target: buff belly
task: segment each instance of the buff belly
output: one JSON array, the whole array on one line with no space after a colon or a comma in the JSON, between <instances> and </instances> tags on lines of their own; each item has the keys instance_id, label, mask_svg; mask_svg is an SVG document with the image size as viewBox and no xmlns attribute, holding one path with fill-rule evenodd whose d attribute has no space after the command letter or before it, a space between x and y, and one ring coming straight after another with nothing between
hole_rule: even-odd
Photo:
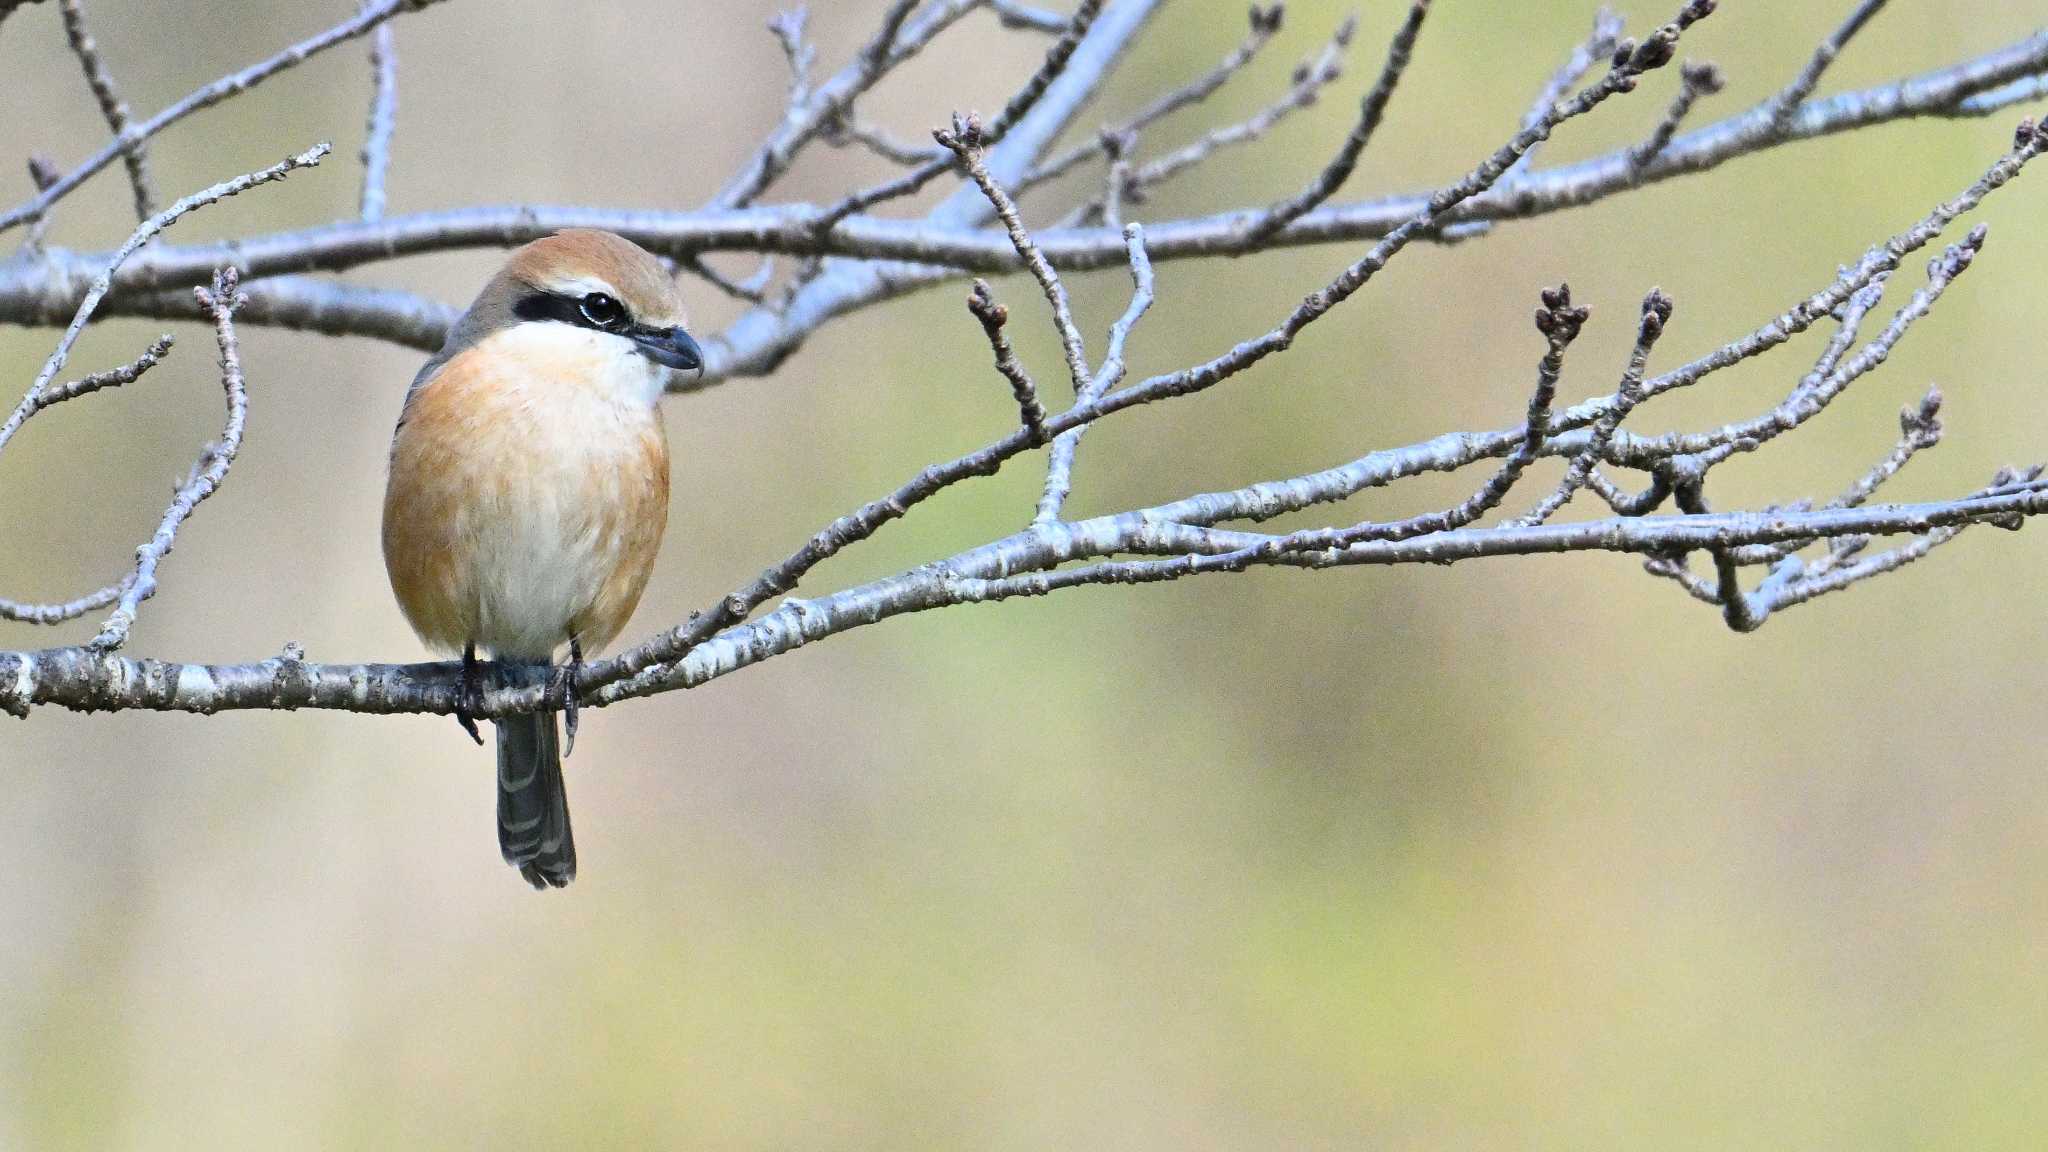
<instances>
[{"instance_id":1,"label":"buff belly","mask_svg":"<svg viewBox=\"0 0 2048 1152\"><path fill-rule=\"evenodd\" d=\"M394 593L413 628L432 647L455 653L470 643L498 658L543 662L574 637L591 654L608 644L625 625L650 575L667 515L668 481L666 445L653 397L644 388L620 387L619 374L644 371L634 363L615 363L578 340L572 330L538 347L508 348L485 342L450 359L411 396L394 442L384 515L384 551Z\"/></svg>"}]
</instances>

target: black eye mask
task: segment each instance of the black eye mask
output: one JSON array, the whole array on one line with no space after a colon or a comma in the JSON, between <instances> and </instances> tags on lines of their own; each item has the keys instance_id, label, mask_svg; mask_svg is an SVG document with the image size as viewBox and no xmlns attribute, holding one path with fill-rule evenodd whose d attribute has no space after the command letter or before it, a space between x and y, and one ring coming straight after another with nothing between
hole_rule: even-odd
<instances>
[{"instance_id":1,"label":"black eye mask","mask_svg":"<svg viewBox=\"0 0 2048 1152\"><path fill-rule=\"evenodd\" d=\"M555 322L626 337L634 341L643 355L669 368L688 371L701 371L703 364L702 350L682 327L664 328L634 322L621 303L600 292L578 297L542 292L532 292L519 298L513 309L514 315L524 321ZM609 302L618 312L614 321L608 310L593 297Z\"/></svg>"}]
</instances>

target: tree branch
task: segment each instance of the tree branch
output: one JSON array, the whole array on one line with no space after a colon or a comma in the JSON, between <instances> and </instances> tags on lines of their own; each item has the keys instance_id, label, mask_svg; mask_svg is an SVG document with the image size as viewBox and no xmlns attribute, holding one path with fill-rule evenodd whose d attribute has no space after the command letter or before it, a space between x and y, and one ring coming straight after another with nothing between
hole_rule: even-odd
<instances>
[{"instance_id":1,"label":"tree branch","mask_svg":"<svg viewBox=\"0 0 2048 1152\"><path fill-rule=\"evenodd\" d=\"M2041 469L2007 470L1979 491L1935 504L1870 504L1878 490L1941 435L1939 392L1901 414L1900 441L1833 500L1715 513L1705 487L1718 464L1795 432L1882 364L1983 248L1981 225L1937 254L1922 285L1868 341L1859 332L1897 268L2048 149L2048 136L2029 121L1977 181L1773 319L1694 360L1652 376L1650 364L1674 302L1651 290L1611 392L1559 409L1566 352L1590 317L1564 286L1546 293L1536 322L1545 344L1521 424L1374 451L1332 468L1078 520L1065 518L1076 453L1086 428L1115 414L1214 388L1289 348L1419 243L1469 237L1492 222L1562 211L1798 140L1916 116L1982 115L2040 92L2048 71L2048 33L1919 77L1820 100L1810 98L1828 65L1881 5L1861 3L1785 89L1750 111L1686 133L1680 129L1715 76L1688 64L1676 98L1641 142L1583 162L1532 171L1527 159L1561 126L1638 87L1714 4L1696 0L1637 42L1604 14L1508 140L1450 184L1427 192L1334 205L1407 71L1428 4L1413 2L1341 148L1295 195L1272 205L1118 227L1026 227L1017 191L1101 161L1106 194L1069 218L1115 220L1153 178L1129 159L1135 132L1200 102L1243 69L1280 32L1279 8L1252 8L1250 33L1214 67L1145 102L1122 123L1047 159L1156 9L1156 0L1082 0L1067 18L1001 0L888 0L877 29L842 70L818 83L800 17L775 26L793 77L782 118L708 208L684 213L515 205L384 217L382 209L398 69L384 21L424 0L369 0L349 22L196 92L140 125L113 124L116 144L0 218L0 228L39 219L70 190L171 123L339 42L375 32L361 219L213 244L144 245L183 213L318 161L326 146L186 198L150 218L114 253L84 255L27 247L0 266L0 319L69 327L0 433L0 445L47 407L137 380L168 351L168 337L125 366L54 385L84 325L110 314L192 319L191 286L220 346L227 419L120 580L65 604L0 603L0 618L51 624L113 606L93 642L0 655L0 708L225 710L318 707L374 713L467 711L485 717L560 706L527 678L494 676L479 705L460 700L456 664L310 664L295 647L268 661L212 666L125 658L118 653L185 519L226 477L245 432L248 397L235 330L250 322L360 335L431 349L444 337L455 310L416 296L310 278L418 253L514 244L566 226L611 228L753 305L708 347L708 380L765 371L836 316L972 272L1029 271L1047 301L1076 399L1052 415L1006 333L1010 315L979 280L967 299L1017 407L1016 425L984 446L921 469L889 493L830 522L783 559L692 617L582 669L575 697L594 706L697 685L791 649L897 615L1095 585L1150 583L1276 566L1316 569L1583 552L1629 552L1747 632L1782 610L1917 561L1973 523L2015 527L2048 509ZM1365 248L1271 327L1202 361L1128 382L1130 334L1154 301L1154 263L1340 241ZM934 153L906 147L858 119L857 102L960 18L985 7L1007 25L1057 37L995 119L959 118ZM816 598L792 596L825 559L867 539L936 494L1045 446L1048 473L1029 526L1006 537ZM1828 320L1835 325L1818 356L1768 411L1714 427L1638 435L1621 427L1660 397L1777 350ZM1338 502L1369 488L1495 461L1464 500L1407 515L1270 533L1235 527ZM910 167L900 179L824 204L759 204L807 146L858 140ZM1114 265L1128 268L1133 290L1094 367L1062 277ZM950 173L965 177L950 198L916 220L879 219L864 210ZM1563 479L1519 517L1482 527L1544 456L1567 460ZM714 251L801 258L787 278L728 279L703 262ZM1348 25L1295 78L1280 108L1303 106L1336 76ZM1548 523L1582 488L1594 491L1615 514L1572 524ZM105 79L79 18L66 27L89 78ZM1197 142L1214 147L1264 130L1232 125ZM1711 578L1688 566L1695 551L1713 559ZM1625 487L1602 468L1644 473ZM1748 590L1742 572L1769 568ZM1879 537L1907 538L1872 554Z\"/></svg>"},{"instance_id":2,"label":"tree branch","mask_svg":"<svg viewBox=\"0 0 2048 1152\"><path fill-rule=\"evenodd\" d=\"M112 77L99 56L96 43L86 26L82 0L60 0L60 10L70 47L79 60L88 83L115 138L128 173L138 220L145 220L155 214L155 196L148 168L146 148L140 137L134 134L128 106L120 97Z\"/></svg>"},{"instance_id":3,"label":"tree branch","mask_svg":"<svg viewBox=\"0 0 2048 1152\"><path fill-rule=\"evenodd\" d=\"M390 23L378 26L372 35L369 60L373 81L373 91L366 122L365 138L359 155L364 168L360 216L366 223L383 219L386 202L385 186L397 108L397 59L394 34Z\"/></svg>"}]
</instances>

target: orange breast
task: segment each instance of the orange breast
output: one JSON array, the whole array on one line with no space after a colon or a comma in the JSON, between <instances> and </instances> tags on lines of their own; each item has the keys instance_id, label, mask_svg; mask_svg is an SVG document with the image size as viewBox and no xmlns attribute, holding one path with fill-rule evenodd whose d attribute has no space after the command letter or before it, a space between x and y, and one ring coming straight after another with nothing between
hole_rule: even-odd
<instances>
[{"instance_id":1,"label":"orange breast","mask_svg":"<svg viewBox=\"0 0 2048 1152\"><path fill-rule=\"evenodd\" d=\"M607 645L626 624L649 578L665 526L668 500L668 451L657 408L618 374L638 366L578 341L577 330L558 325L524 325L491 337L454 357L411 395L394 444L382 523L387 575L407 620L428 645L451 653L470 643L501 657L543 661L574 635L589 655ZM523 328L562 329L520 338Z\"/></svg>"}]
</instances>

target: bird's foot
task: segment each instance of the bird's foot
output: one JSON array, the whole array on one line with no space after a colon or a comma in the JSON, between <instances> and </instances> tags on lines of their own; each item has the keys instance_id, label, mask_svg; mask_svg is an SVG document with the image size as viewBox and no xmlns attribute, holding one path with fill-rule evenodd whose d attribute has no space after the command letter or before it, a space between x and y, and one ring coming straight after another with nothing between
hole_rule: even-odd
<instances>
[{"instance_id":1,"label":"bird's foot","mask_svg":"<svg viewBox=\"0 0 2048 1152\"><path fill-rule=\"evenodd\" d=\"M577 686L584 664L580 641L572 637L570 641L570 661L561 667L558 683L565 739L563 752L564 758L573 753L579 718L577 692Z\"/></svg>"},{"instance_id":2,"label":"bird's foot","mask_svg":"<svg viewBox=\"0 0 2048 1152\"><path fill-rule=\"evenodd\" d=\"M458 688L458 703L454 714L462 729L480 746L485 744L474 715L482 706L482 690L480 670L474 643L465 646L463 655L461 679Z\"/></svg>"}]
</instances>

